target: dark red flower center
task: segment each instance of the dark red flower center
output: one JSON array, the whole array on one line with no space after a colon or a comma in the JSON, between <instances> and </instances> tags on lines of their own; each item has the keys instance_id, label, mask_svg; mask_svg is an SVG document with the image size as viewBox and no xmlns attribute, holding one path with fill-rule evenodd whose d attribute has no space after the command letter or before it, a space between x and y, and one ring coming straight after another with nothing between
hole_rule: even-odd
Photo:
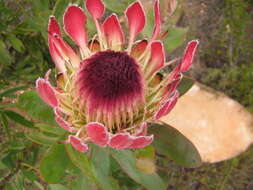
<instances>
[{"instance_id":1,"label":"dark red flower center","mask_svg":"<svg viewBox=\"0 0 253 190\"><path fill-rule=\"evenodd\" d=\"M139 66L133 58L129 56L126 52L117 52L108 50L106 51L99 52L93 55L89 58L84 60L81 64L80 71L78 75L78 81L80 89L79 94L88 100L86 101L92 101L92 104L96 110L96 108L102 106L107 105L107 107L111 107L115 106L119 102L128 103L136 98L142 96L143 92L142 76L141 75Z\"/></svg>"}]
</instances>

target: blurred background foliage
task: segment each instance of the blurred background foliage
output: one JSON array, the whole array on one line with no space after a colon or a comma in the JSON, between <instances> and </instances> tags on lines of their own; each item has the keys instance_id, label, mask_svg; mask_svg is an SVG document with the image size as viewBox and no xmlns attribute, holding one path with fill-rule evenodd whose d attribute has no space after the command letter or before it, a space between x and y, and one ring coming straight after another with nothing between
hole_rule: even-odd
<instances>
[{"instance_id":1,"label":"blurred background foliage","mask_svg":"<svg viewBox=\"0 0 253 190\"><path fill-rule=\"evenodd\" d=\"M20 108L31 110L24 101L18 104L16 100L22 91L33 88L35 79L42 75L50 68L54 67L47 46L47 23L49 15L54 14L61 23L64 9L70 2L78 4L83 6L83 0L1 0L0 5L0 111L0 119L1 123L0 134L0 189L9 190L35 190L40 189L59 190L74 189L79 190L85 187L94 188L94 184L90 183L81 173L79 169L74 168L70 163L64 163L69 177L57 181L57 184L48 184L39 176L38 161L48 147L45 144L55 140L54 131L41 123L37 123L36 119L48 118L47 124L53 122L49 110L45 111L46 115L33 115L37 110L34 104L35 111L28 114L35 116L32 119L23 113ZM166 51L169 59L181 55L187 40L198 38L201 43L194 66L188 74L192 76L197 80L224 92L244 105L253 112L253 57L253 4L251 0L179 0L177 9L173 16L169 16L168 5L169 0L161 0L163 19L163 32L169 34L164 38ZM221 163L210 165L205 165L195 169L180 167L168 158L161 157L157 159L159 172L170 177L168 190L210 190L220 189L225 190L252 190L253 167L252 148L239 157ZM118 181L121 188L127 190L144 189L135 182L119 169L118 163L112 158L111 163L112 176ZM117 0L116 4L114 0L104 0L109 13L111 11L116 12L122 15L124 10L133 0ZM144 38L152 34L153 24L153 9L149 9L152 1L142 0L147 11L147 24L142 34ZM48 136L32 136L30 130L36 130L41 131ZM95 32L93 22L88 22L88 30L90 35ZM56 154L60 146L52 150L52 155ZM32 99L29 93L22 98ZM70 39L65 36L66 41Z\"/></svg>"},{"instance_id":2,"label":"blurred background foliage","mask_svg":"<svg viewBox=\"0 0 253 190\"><path fill-rule=\"evenodd\" d=\"M253 111L253 92L252 87L253 69L252 65L253 55L253 24L252 19L253 11L252 9L253 5L252 1L240 0L214 0L208 1L194 0L183 2L185 9L181 24L189 26L188 38L199 38L202 43L198 52L199 59L192 73L196 79L216 89L223 91L229 96L235 99L244 105L251 111Z\"/></svg>"}]
</instances>

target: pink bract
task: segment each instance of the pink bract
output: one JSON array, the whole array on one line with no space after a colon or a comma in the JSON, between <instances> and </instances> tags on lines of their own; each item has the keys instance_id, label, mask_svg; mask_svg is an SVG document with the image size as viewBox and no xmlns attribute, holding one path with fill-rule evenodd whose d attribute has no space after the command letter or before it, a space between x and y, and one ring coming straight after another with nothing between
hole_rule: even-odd
<instances>
[{"instance_id":1,"label":"pink bract","mask_svg":"<svg viewBox=\"0 0 253 190\"><path fill-rule=\"evenodd\" d=\"M124 33L120 17L113 13L102 21L105 10L105 5L102 0L86 0L84 4L96 27L98 33L90 37L86 27L88 17L82 8L72 4L67 7L63 17L64 30L77 46L71 47L63 38L59 24L54 16L49 17L48 32L48 38L49 50L57 70L56 82L57 86L53 87L48 80L49 71L45 78L39 78L36 82L36 90L41 98L54 109L56 123L71 134L66 142L71 143L74 148L81 152L87 152L89 142L102 147L109 146L116 149L134 149L146 147L152 143L153 135L147 136L148 124L156 121L170 112L177 102L179 95L177 88L182 77L182 73L190 69L198 44L197 40L189 42L181 60L168 75L164 76L159 72L167 65L165 58L166 54L161 38L161 20L159 0L154 0L154 26L153 33L149 40L145 39L136 41L140 32L144 29L146 21L145 11L140 1L135 1L126 8L125 14L128 34Z\"/></svg>"},{"instance_id":2,"label":"pink bract","mask_svg":"<svg viewBox=\"0 0 253 190\"><path fill-rule=\"evenodd\" d=\"M100 146L106 146L108 144L109 140L109 133L107 131L106 127L99 123L91 122L86 125L86 129L88 137L90 138L92 142Z\"/></svg>"},{"instance_id":3,"label":"pink bract","mask_svg":"<svg viewBox=\"0 0 253 190\"><path fill-rule=\"evenodd\" d=\"M79 138L75 136L70 135L68 140L72 145L74 148L80 152L86 152L88 151L88 147L87 144L86 144Z\"/></svg>"},{"instance_id":4,"label":"pink bract","mask_svg":"<svg viewBox=\"0 0 253 190\"><path fill-rule=\"evenodd\" d=\"M40 78L36 80L36 89L42 100L43 100L49 105L52 107L57 107L58 105L58 101L56 97L56 94L54 89L51 85L48 80Z\"/></svg>"},{"instance_id":5,"label":"pink bract","mask_svg":"<svg viewBox=\"0 0 253 190\"><path fill-rule=\"evenodd\" d=\"M118 149L122 149L129 148L129 146L133 143L133 139L130 135L129 133L120 133L113 135L111 139L110 140L109 145L114 148Z\"/></svg>"}]
</instances>

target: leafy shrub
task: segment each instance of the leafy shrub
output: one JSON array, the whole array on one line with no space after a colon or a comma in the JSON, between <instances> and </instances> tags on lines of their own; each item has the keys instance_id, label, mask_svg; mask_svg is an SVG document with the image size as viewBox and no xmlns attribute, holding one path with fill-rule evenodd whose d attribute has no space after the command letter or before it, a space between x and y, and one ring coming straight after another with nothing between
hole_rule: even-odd
<instances>
[{"instance_id":1,"label":"leafy shrub","mask_svg":"<svg viewBox=\"0 0 253 190\"><path fill-rule=\"evenodd\" d=\"M251 111L253 111L253 81L252 83L253 75L253 64L241 64L243 65L233 66L225 66L225 67L221 69L215 68L208 68L204 73L201 81L216 89L220 90L224 92L231 97L235 99L241 103L245 106Z\"/></svg>"}]
</instances>

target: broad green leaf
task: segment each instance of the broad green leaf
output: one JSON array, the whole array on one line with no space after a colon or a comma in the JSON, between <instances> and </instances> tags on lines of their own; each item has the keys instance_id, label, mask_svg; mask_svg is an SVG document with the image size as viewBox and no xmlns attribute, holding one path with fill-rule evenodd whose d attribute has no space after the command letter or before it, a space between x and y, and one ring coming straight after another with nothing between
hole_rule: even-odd
<instances>
[{"instance_id":1,"label":"broad green leaf","mask_svg":"<svg viewBox=\"0 0 253 190\"><path fill-rule=\"evenodd\" d=\"M57 126L57 125L54 119L54 114L52 108L45 104L37 94L35 91L31 90L32 91L28 91L20 95L18 101L18 107L29 114L32 118L39 120L43 122L47 122L53 125Z\"/></svg>"},{"instance_id":2,"label":"broad green leaf","mask_svg":"<svg viewBox=\"0 0 253 190\"><path fill-rule=\"evenodd\" d=\"M72 189L70 190L87 190L85 189L89 190L92 189L96 190L97 189L94 183L91 183L93 182L86 177L88 176L86 176L79 170L78 169L79 173L74 177L76 177L75 180L71 181L70 184L70 185Z\"/></svg>"},{"instance_id":3,"label":"broad green leaf","mask_svg":"<svg viewBox=\"0 0 253 190\"><path fill-rule=\"evenodd\" d=\"M34 132L29 134L25 134L26 138L27 138L33 142L34 142L41 145L49 146L56 142L59 139L57 138L49 137L37 131L35 132L34 130Z\"/></svg>"},{"instance_id":4,"label":"broad green leaf","mask_svg":"<svg viewBox=\"0 0 253 190\"><path fill-rule=\"evenodd\" d=\"M184 95L193 85L194 84L194 80L190 78L186 77L183 77L180 83L178 88L177 89L179 90L180 96Z\"/></svg>"},{"instance_id":5,"label":"broad green leaf","mask_svg":"<svg viewBox=\"0 0 253 190\"><path fill-rule=\"evenodd\" d=\"M95 181L92 170L92 166L86 154L82 153L79 152L74 149L73 148L70 144L66 144L65 147L69 157L73 164L82 171L84 175L85 175L91 180Z\"/></svg>"},{"instance_id":6,"label":"broad green leaf","mask_svg":"<svg viewBox=\"0 0 253 190\"><path fill-rule=\"evenodd\" d=\"M104 190L120 190L120 188L117 182L113 177L108 174L104 174L99 167L97 167L93 166L93 173L97 181L99 187Z\"/></svg>"},{"instance_id":7,"label":"broad green leaf","mask_svg":"<svg viewBox=\"0 0 253 190\"><path fill-rule=\"evenodd\" d=\"M157 152L160 154L167 156L176 162L176 163L181 165L185 167L197 167L201 165L201 159L200 155L194 145L184 136L178 131L174 128L166 124L154 124L149 127L149 130L150 134L154 134L154 140L153 144Z\"/></svg>"},{"instance_id":8,"label":"broad green leaf","mask_svg":"<svg viewBox=\"0 0 253 190\"><path fill-rule=\"evenodd\" d=\"M170 53L184 43L184 42L186 38L186 34L188 29L186 28L173 27L169 27L168 31L168 35L166 39L164 40L165 50Z\"/></svg>"},{"instance_id":9,"label":"broad green leaf","mask_svg":"<svg viewBox=\"0 0 253 190\"><path fill-rule=\"evenodd\" d=\"M134 153L129 150L119 150L111 149L110 152L112 156L119 164L123 170L125 172L135 181L140 184L144 186L146 189L151 190L164 190L166 189L166 185L165 184L162 180L159 175L155 174L145 174L137 169L135 163L136 165L136 159L134 155Z\"/></svg>"},{"instance_id":10,"label":"broad green leaf","mask_svg":"<svg viewBox=\"0 0 253 190\"><path fill-rule=\"evenodd\" d=\"M109 174L110 166L110 158L108 152L106 152L104 148L101 148L95 145L92 145L92 155L91 160L95 167L96 168L100 170L103 174L107 174L107 175ZM90 146L91 148L91 145ZM101 164L102 163L104 164Z\"/></svg>"},{"instance_id":11,"label":"broad green leaf","mask_svg":"<svg viewBox=\"0 0 253 190\"><path fill-rule=\"evenodd\" d=\"M115 179L112 179L110 171L110 157L109 153L105 151L105 148L101 148L95 145L93 145L92 147L91 145L92 156L91 160L94 166L94 174L98 181L101 186L104 186L104 189L111 189L111 188L116 190L117 189L119 190L120 188ZM101 164L102 163L104 164Z\"/></svg>"},{"instance_id":12,"label":"broad green leaf","mask_svg":"<svg viewBox=\"0 0 253 190\"><path fill-rule=\"evenodd\" d=\"M70 163L68 156L66 152L65 147L63 144L54 144L49 150L41 161L40 164L40 173L44 180L49 183L59 183L64 176L65 175L65 171L69 165Z\"/></svg>"},{"instance_id":13,"label":"broad green leaf","mask_svg":"<svg viewBox=\"0 0 253 190\"><path fill-rule=\"evenodd\" d=\"M28 120L18 113L10 110L4 110L3 113L10 119L16 122L17 123L29 128L35 128L34 125L34 123L33 122Z\"/></svg>"},{"instance_id":14,"label":"broad green leaf","mask_svg":"<svg viewBox=\"0 0 253 190\"><path fill-rule=\"evenodd\" d=\"M99 168L94 166L85 153L81 153L73 149L71 145L67 144L69 145L66 145L66 149L70 158L70 159L73 163L76 166L81 170L83 174L87 176L94 184L98 185L101 189L106 190L119 190L119 189L115 183L113 183L113 180L111 180L110 176L101 172Z\"/></svg>"}]
</instances>

